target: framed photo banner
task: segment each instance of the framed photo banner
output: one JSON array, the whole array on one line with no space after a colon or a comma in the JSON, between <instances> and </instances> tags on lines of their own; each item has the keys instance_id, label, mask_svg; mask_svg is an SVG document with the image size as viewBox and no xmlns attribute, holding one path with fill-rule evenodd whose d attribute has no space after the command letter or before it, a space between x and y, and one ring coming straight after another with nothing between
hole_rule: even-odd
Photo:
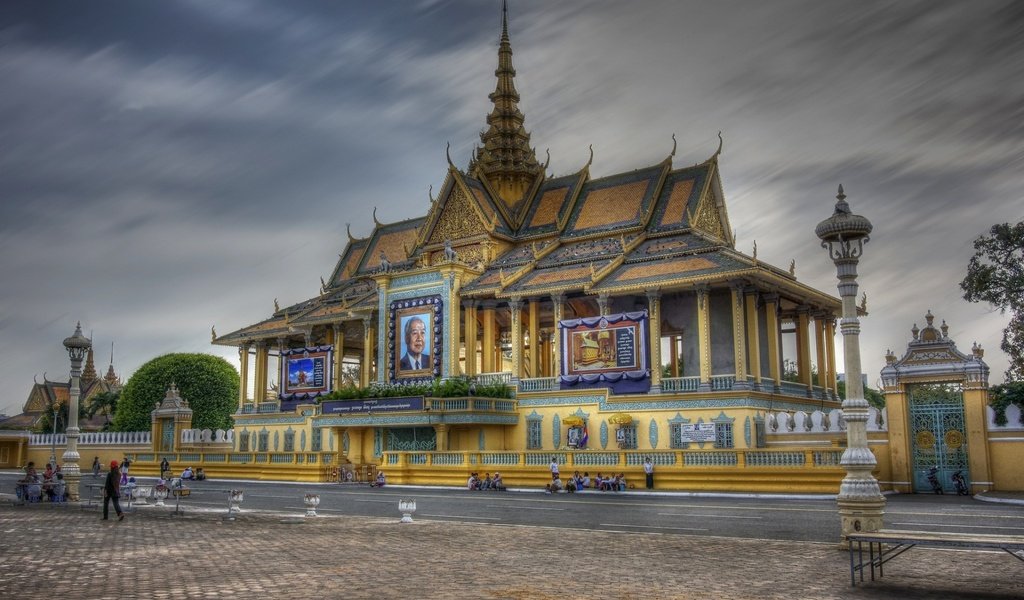
<instances>
[{"instance_id":1,"label":"framed photo banner","mask_svg":"<svg viewBox=\"0 0 1024 600\"><path fill-rule=\"evenodd\" d=\"M616 393L635 393L650 390L650 379L647 310L559 321L562 353L562 372L560 376L560 385L563 389L583 387L609 387Z\"/></svg>"},{"instance_id":2,"label":"framed photo banner","mask_svg":"<svg viewBox=\"0 0 1024 600\"><path fill-rule=\"evenodd\" d=\"M388 368L390 381L405 383L432 379L441 375L441 360L443 353L443 335L444 327L441 295L428 296L392 302L390 306L390 315L388 329Z\"/></svg>"},{"instance_id":3,"label":"framed photo banner","mask_svg":"<svg viewBox=\"0 0 1024 600\"><path fill-rule=\"evenodd\" d=\"M297 401L306 400L330 393L333 379L333 345L296 348L283 351L280 356L281 368L281 390L279 396L282 401Z\"/></svg>"}]
</instances>

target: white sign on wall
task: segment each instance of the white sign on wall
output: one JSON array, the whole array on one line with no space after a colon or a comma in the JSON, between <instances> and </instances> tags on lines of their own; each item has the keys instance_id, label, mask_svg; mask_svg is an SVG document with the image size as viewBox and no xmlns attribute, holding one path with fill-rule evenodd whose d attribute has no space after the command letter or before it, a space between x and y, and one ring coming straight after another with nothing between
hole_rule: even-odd
<instances>
[{"instance_id":1,"label":"white sign on wall","mask_svg":"<svg viewBox=\"0 0 1024 600\"><path fill-rule=\"evenodd\" d=\"M683 424L681 433L683 442L687 443L692 442L698 443L703 442L715 442L715 423L699 423L695 424Z\"/></svg>"}]
</instances>

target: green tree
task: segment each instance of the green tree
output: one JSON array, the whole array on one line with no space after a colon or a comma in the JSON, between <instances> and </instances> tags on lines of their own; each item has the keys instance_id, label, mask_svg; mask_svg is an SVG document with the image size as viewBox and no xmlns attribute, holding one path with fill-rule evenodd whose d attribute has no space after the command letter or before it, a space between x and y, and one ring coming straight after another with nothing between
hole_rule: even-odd
<instances>
[{"instance_id":1,"label":"green tree","mask_svg":"<svg viewBox=\"0 0 1024 600\"><path fill-rule=\"evenodd\" d=\"M54 433L53 423L54 407L52 403L41 417L35 428L36 432L41 433ZM68 403L59 403L57 406L57 422L56 433L65 433L68 422ZM79 420L83 419L86 415L85 407L80 402L79 407Z\"/></svg>"},{"instance_id":2,"label":"green tree","mask_svg":"<svg viewBox=\"0 0 1024 600\"><path fill-rule=\"evenodd\" d=\"M972 302L987 302L1004 313L1010 310L1011 320L1003 332L1001 348L1010 358L1009 367L1005 374L1006 382L1024 380L1024 221L1013 225L1005 223L992 226L988 235L982 235L974 241L975 254L970 259L966 276L960 284L965 300Z\"/></svg>"},{"instance_id":3,"label":"green tree","mask_svg":"<svg viewBox=\"0 0 1024 600\"><path fill-rule=\"evenodd\" d=\"M202 429L229 429L233 423L231 416L237 407L239 388L239 376L235 368L222 358L206 354L192 353L176 353L158 357L142 365L131 377L122 390L113 425L114 431L145 431L151 429L151 412L165 396L168 388L172 382L176 384L182 398L186 400L193 411L192 427Z\"/></svg>"},{"instance_id":4,"label":"green tree","mask_svg":"<svg viewBox=\"0 0 1024 600\"><path fill-rule=\"evenodd\" d=\"M112 416L116 414L118 402L120 398L120 392L102 392L89 399L85 412L89 419L98 414L103 414L105 421L104 430L110 429Z\"/></svg>"}]
</instances>

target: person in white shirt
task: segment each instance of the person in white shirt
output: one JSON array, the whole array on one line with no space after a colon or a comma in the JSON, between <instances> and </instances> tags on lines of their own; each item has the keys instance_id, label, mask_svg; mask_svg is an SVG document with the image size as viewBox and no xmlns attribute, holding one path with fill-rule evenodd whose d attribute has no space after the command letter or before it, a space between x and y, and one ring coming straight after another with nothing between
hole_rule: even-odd
<instances>
[{"instance_id":1,"label":"person in white shirt","mask_svg":"<svg viewBox=\"0 0 1024 600\"><path fill-rule=\"evenodd\" d=\"M650 490L654 488L654 481L653 476L654 470L654 466L650 457L646 457L643 466L644 471L646 480L646 488Z\"/></svg>"}]
</instances>

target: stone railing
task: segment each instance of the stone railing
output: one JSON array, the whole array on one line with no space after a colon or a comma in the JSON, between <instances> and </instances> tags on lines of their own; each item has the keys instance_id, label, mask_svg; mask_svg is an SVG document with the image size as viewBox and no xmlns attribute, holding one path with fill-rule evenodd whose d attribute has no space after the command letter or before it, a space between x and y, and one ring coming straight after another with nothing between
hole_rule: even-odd
<instances>
[{"instance_id":1,"label":"stone railing","mask_svg":"<svg viewBox=\"0 0 1024 600\"><path fill-rule=\"evenodd\" d=\"M512 376L511 372L496 372L492 373L482 373L475 376L475 380L479 383L487 385L502 383L505 384L510 384L512 380Z\"/></svg>"},{"instance_id":2,"label":"stone railing","mask_svg":"<svg viewBox=\"0 0 1024 600\"><path fill-rule=\"evenodd\" d=\"M784 412L769 412L765 419L767 433L776 435L795 434L841 432L846 432L846 424L840 409L834 409L827 412L815 411L809 413L804 411ZM886 408L880 409L871 406L868 411L867 432L886 432L888 428Z\"/></svg>"},{"instance_id":3,"label":"stone railing","mask_svg":"<svg viewBox=\"0 0 1024 600\"><path fill-rule=\"evenodd\" d=\"M640 468L646 458L650 457L656 466L767 468L837 468L843 449L814 449L797 450L749 449L682 449L666 451L642 451L634 450L612 451L566 451L546 452L541 451L501 452L384 452L383 464L392 467L414 466L419 467L450 467L462 469L482 468L534 468L546 470L552 458L556 459L563 473L570 469L597 469Z\"/></svg>"},{"instance_id":4,"label":"stone railing","mask_svg":"<svg viewBox=\"0 0 1024 600\"><path fill-rule=\"evenodd\" d=\"M662 392L695 392L699 391L700 383L700 376L690 376L692 377L662 378Z\"/></svg>"},{"instance_id":5,"label":"stone railing","mask_svg":"<svg viewBox=\"0 0 1024 600\"><path fill-rule=\"evenodd\" d=\"M537 378L523 379L519 380L519 392L525 392L554 391L559 389L559 379L556 377L547 377L543 378Z\"/></svg>"},{"instance_id":6,"label":"stone railing","mask_svg":"<svg viewBox=\"0 0 1024 600\"><path fill-rule=\"evenodd\" d=\"M995 412L991 406L986 406L987 424L988 431L1024 431L1024 424L1021 423L1021 408L1012 404L1005 409L1005 415L1007 421L1005 425L998 425L995 421Z\"/></svg>"},{"instance_id":7,"label":"stone railing","mask_svg":"<svg viewBox=\"0 0 1024 600\"><path fill-rule=\"evenodd\" d=\"M223 430L219 429L215 431L208 429L186 429L181 431L181 443L189 445L202 444L232 444L234 440L234 430Z\"/></svg>"},{"instance_id":8,"label":"stone railing","mask_svg":"<svg viewBox=\"0 0 1024 600\"><path fill-rule=\"evenodd\" d=\"M151 445L151 431L141 431L139 432L88 432L79 434L78 446L112 446ZM66 446L66 434L30 434L29 439L29 446Z\"/></svg>"}]
</instances>

